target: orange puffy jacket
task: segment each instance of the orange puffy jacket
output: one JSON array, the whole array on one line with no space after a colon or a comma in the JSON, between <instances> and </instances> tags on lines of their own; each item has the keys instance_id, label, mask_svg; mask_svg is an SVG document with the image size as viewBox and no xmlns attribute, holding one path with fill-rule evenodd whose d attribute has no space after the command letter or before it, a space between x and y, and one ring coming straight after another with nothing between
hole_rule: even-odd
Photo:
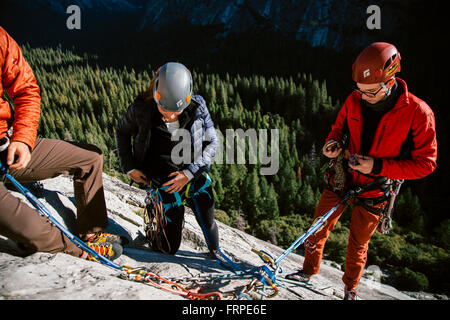
<instances>
[{"instance_id":1,"label":"orange puffy jacket","mask_svg":"<svg viewBox=\"0 0 450 320\"><path fill-rule=\"evenodd\" d=\"M40 115L40 90L29 64L25 60L18 45L4 29L0 26L0 121L0 138L6 136L8 130L12 124L13 130L11 141L19 141L28 145L32 151L35 144ZM14 103L14 112L7 101L3 99L4 89Z\"/></svg>"},{"instance_id":2,"label":"orange puffy jacket","mask_svg":"<svg viewBox=\"0 0 450 320\"><path fill-rule=\"evenodd\" d=\"M382 169L379 175L391 179L418 179L423 178L435 171L437 158L437 144L434 113L426 103L409 92L406 83L401 79L396 79L404 89L395 106L382 117L376 131L373 144L369 152L370 157L382 159ZM333 139L337 141L341 141L346 125L349 131L349 142L348 149L351 154L359 154L361 150L361 135L363 127L361 109L361 94L355 91L347 99L339 113L327 140ZM352 185L362 186L374 180L353 170L352 175ZM402 147L408 136L412 136L413 146L408 159L399 159ZM363 197L368 198L380 196L380 192L372 191L367 193Z\"/></svg>"}]
</instances>

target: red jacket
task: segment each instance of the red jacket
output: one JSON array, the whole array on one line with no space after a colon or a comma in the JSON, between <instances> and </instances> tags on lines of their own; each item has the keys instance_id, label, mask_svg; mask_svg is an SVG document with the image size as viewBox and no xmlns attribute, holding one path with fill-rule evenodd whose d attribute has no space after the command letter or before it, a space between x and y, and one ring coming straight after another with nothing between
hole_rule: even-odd
<instances>
[{"instance_id":1,"label":"red jacket","mask_svg":"<svg viewBox=\"0 0 450 320\"><path fill-rule=\"evenodd\" d=\"M437 151L437 145L434 113L426 103L409 92L405 81L397 78L399 84L403 86L404 91L400 96L395 106L382 117L377 128L372 146L367 156L382 159L382 170L378 176L383 176L389 179L420 179L432 173L436 169ZM361 148L361 136L363 127L361 109L361 93L354 92L347 98L326 141L333 139L341 142L345 120L348 126L349 134L349 154L360 154ZM400 160L396 159L400 154L401 148L409 133L412 137L414 146L409 159ZM373 180L353 170L351 175L353 186L359 186L364 185ZM376 192L368 192L363 197L375 197L381 195Z\"/></svg>"},{"instance_id":2,"label":"red jacket","mask_svg":"<svg viewBox=\"0 0 450 320\"><path fill-rule=\"evenodd\" d=\"M32 71L30 67L24 58L18 45L8 34L4 29L0 27L0 128L0 138L4 137L8 131L10 122L14 119L12 123L13 131L11 140L23 142L33 149L35 142L40 115L40 91ZM4 89L15 104L14 114L7 101L2 98Z\"/></svg>"}]
</instances>

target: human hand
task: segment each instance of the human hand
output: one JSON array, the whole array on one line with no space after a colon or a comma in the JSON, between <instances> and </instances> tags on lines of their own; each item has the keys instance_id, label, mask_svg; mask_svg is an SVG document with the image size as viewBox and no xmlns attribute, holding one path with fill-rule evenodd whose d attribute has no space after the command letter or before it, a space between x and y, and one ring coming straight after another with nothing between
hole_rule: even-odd
<instances>
[{"instance_id":1,"label":"human hand","mask_svg":"<svg viewBox=\"0 0 450 320\"><path fill-rule=\"evenodd\" d=\"M128 174L132 180L138 183L148 183L148 180L145 174L139 170L137 169L135 169Z\"/></svg>"},{"instance_id":2,"label":"human hand","mask_svg":"<svg viewBox=\"0 0 450 320\"><path fill-rule=\"evenodd\" d=\"M327 157L331 159L337 158L342 151L342 149L337 141L331 140L329 142L324 145L322 149L322 153Z\"/></svg>"},{"instance_id":3,"label":"human hand","mask_svg":"<svg viewBox=\"0 0 450 320\"><path fill-rule=\"evenodd\" d=\"M31 159L31 154L30 149L28 145L22 142L16 141L12 141L8 147L7 160L7 164L9 167L9 169L18 170L25 169L29 163Z\"/></svg>"},{"instance_id":4,"label":"human hand","mask_svg":"<svg viewBox=\"0 0 450 320\"><path fill-rule=\"evenodd\" d=\"M172 194L172 193L181 191L186 184L188 183L189 179L182 171L177 171L170 174L169 173L169 177L174 177L173 179L162 185L165 186L171 186L165 191L167 192Z\"/></svg>"},{"instance_id":5,"label":"human hand","mask_svg":"<svg viewBox=\"0 0 450 320\"><path fill-rule=\"evenodd\" d=\"M353 163L349 160L349 165L352 170L358 171L364 174L370 174L372 171L374 164L374 158L366 156L358 155L354 155L354 157L356 161L357 162Z\"/></svg>"}]
</instances>

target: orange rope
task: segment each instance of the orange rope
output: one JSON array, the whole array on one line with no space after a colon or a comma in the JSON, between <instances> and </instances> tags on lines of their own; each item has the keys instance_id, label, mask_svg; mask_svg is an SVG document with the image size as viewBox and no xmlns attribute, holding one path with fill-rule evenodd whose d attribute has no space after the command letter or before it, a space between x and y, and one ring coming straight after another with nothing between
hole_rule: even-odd
<instances>
[{"instance_id":1,"label":"orange rope","mask_svg":"<svg viewBox=\"0 0 450 320\"><path fill-rule=\"evenodd\" d=\"M166 279L154 273L147 271L140 271L140 273L136 274L131 270L127 269L127 279L150 284L158 288L174 294L177 294L185 297L191 300L211 300L213 299L222 300L223 296L221 292L199 293L201 288L199 287L190 290L185 288L179 284L172 281ZM172 286L176 287L176 289L168 288L152 280L153 277Z\"/></svg>"}]
</instances>

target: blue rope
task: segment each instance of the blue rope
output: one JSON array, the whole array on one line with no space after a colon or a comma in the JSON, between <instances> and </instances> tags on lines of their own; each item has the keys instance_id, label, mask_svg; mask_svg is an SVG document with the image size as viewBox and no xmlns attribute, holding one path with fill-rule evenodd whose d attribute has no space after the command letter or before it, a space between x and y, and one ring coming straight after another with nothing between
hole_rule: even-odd
<instances>
[{"instance_id":1,"label":"blue rope","mask_svg":"<svg viewBox=\"0 0 450 320\"><path fill-rule=\"evenodd\" d=\"M99 254L91 248L84 242L80 239L74 235L63 225L59 221L55 219L44 205L27 189L20 184L15 178L11 176L0 161L0 174L3 174L5 178L11 181L18 191L24 195L36 209L39 214L48 218L52 224L53 224L62 232L76 245L81 249L86 251L92 256L103 264L104 264L115 269L123 271L127 269L118 265L107 258Z\"/></svg>"}]
</instances>

